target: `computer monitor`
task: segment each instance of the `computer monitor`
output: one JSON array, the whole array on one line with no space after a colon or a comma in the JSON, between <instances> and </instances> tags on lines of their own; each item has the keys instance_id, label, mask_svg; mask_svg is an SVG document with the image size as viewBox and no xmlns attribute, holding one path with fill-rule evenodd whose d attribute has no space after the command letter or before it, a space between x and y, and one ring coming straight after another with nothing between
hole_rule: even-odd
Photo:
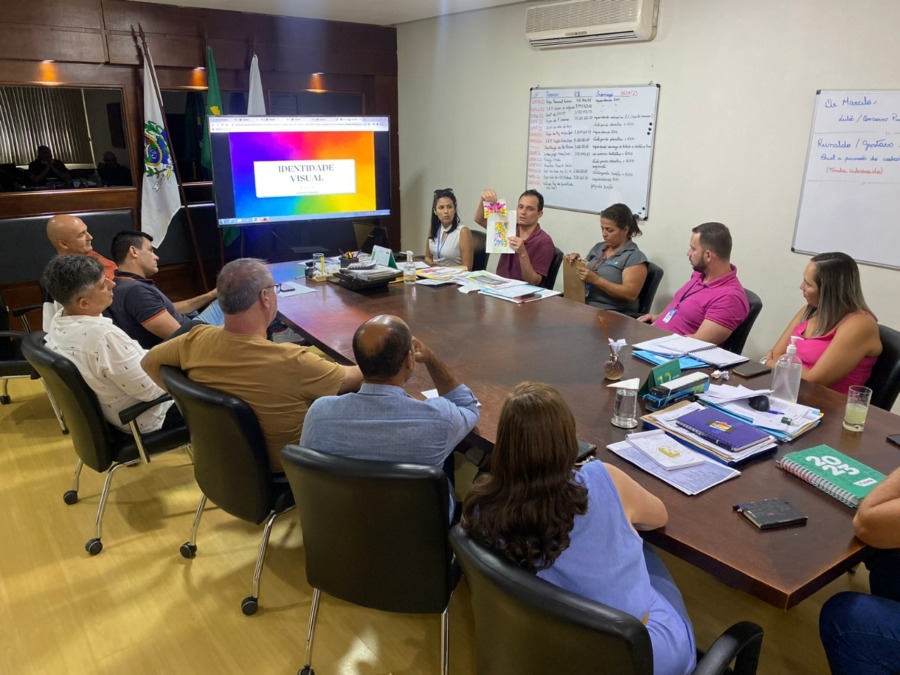
<instances>
[{"instance_id":1,"label":"computer monitor","mask_svg":"<svg viewBox=\"0 0 900 675\"><path fill-rule=\"evenodd\" d=\"M209 120L214 198L220 227L319 220L374 218L391 215L390 129L388 117L352 117L210 116Z\"/></svg>"}]
</instances>

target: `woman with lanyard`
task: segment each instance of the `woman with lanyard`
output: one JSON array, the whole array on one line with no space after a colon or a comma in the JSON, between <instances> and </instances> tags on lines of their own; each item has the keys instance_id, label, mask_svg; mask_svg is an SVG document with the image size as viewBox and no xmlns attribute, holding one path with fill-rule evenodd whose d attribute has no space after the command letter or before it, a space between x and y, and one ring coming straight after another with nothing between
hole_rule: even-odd
<instances>
[{"instance_id":1,"label":"woman with lanyard","mask_svg":"<svg viewBox=\"0 0 900 675\"><path fill-rule=\"evenodd\" d=\"M472 236L469 228L460 225L460 219L457 212L457 200L452 188L435 190L433 200L431 221L428 238L426 244L425 262L429 265L441 267L452 266L465 266L467 270L471 270L473 265L474 251Z\"/></svg>"},{"instance_id":2,"label":"woman with lanyard","mask_svg":"<svg viewBox=\"0 0 900 675\"><path fill-rule=\"evenodd\" d=\"M586 266L578 266L576 270L579 277L586 285L586 299L588 304L602 309L629 312L635 312L638 308L638 296L647 276L647 258L634 242L633 238L642 234L635 217L627 205L615 204L600 212L600 222L603 240L595 245L587 255ZM582 258L578 253L571 253L565 256L566 263L573 265Z\"/></svg>"}]
</instances>

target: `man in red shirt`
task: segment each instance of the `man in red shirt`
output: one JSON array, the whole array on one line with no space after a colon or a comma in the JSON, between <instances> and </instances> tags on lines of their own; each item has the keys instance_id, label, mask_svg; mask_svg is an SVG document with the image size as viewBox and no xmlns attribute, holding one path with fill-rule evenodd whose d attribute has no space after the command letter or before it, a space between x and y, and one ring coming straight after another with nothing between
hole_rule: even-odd
<instances>
[{"instance_id":1,"label":"man in red shirt","mask_svg":"<svg viewBox=\"0 0 900 675\"><path fill-rule=\"evenodd\" d=\"M516 210L516 235L508 238L510 247L515 251L511 254L501 254L497 269L497 274L507 278L522 280L536 286L540 286L548 274L555 252L555 248L552 239L541 227L539 221L542 216L544 202L543 197L537 190L526 190L519 198ZM484 216L484 204L498 201L496 193L493 189L485 189L482 193L474 219L477 224L486 227L486 220Z\"/></svg>"}]
</instances>

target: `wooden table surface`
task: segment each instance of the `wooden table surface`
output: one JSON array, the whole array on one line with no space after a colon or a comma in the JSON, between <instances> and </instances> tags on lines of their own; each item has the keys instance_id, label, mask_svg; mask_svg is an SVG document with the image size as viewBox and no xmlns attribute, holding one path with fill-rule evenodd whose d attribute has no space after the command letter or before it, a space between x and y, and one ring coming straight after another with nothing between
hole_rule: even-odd
<instances>
[{"instance_id":1,"label":"wooden table surface","mask_svg":"<svg viewBox=\"0 0 900 675\"><path fill-rule=\"evenodd\" d=\"M381 313L395 314L408 322L414 334L431 347L482 402L481 417L471 439L489 448L494 441L500 408L510 388L524 380L544 381L558 387L575 414L579 437L598 444L600 458L621 468L664 501L670 514L667 527L642 534L648 541L697 566L726 583L782 609L792 607L862 560L865 547L852 535L852 509L776 467L772 455L740 466L743 475L690 498L604 449L607 444L624 439L626 432L610 425L614 390L607 387L602 370L608 354L596 309L557 297L521 305L479 295L462 295L455 286L433 287L393 284L388 289L364 294L348 291L331 283L310 283L314 293L279 299L279 309L288 322L334 357L352 362L352 335L361 322ZM886 442L885 435L900 432L900 417L875 408L870 410L864 433L845 432L841 425L845 396L803 381L799 400L826 413L821 425L794 441L780 446L776 456L825 443L887 474L900 465L900 450ZM732 504L770 497L785 498L810 517L806 526L761 532L733 510ZM611 338L625 338L629 345L664 333L611 311L605 314ZM650 366L631 356L627 346L623 351L624 377L646 377ZM434 388L424 368L419 368L407 388L412 392ZM276 281L293 280L298 268L293 263L272 265ZM769 386L769 375L747 380L734 375L732 380L756 389Z\"/></svg>"}]
</instances>

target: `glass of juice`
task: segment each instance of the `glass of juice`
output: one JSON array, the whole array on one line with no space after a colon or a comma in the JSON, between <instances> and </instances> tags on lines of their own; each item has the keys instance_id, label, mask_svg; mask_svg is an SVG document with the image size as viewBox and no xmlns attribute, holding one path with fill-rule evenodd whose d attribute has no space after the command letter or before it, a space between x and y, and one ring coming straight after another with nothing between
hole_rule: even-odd
<instances>
[{"instance_id":1,"label":"glass of juice","mask_svg":"<svg viewBox=\"0 0 900 675\"><path fill-rule=\"evenodd\" d=\"M863 431L866 419L872 392L870 388L863 386L858 386L854 385L849 387L843 423L844 429L855 432L859 432Z\"/></svg>"}]
</instances>

